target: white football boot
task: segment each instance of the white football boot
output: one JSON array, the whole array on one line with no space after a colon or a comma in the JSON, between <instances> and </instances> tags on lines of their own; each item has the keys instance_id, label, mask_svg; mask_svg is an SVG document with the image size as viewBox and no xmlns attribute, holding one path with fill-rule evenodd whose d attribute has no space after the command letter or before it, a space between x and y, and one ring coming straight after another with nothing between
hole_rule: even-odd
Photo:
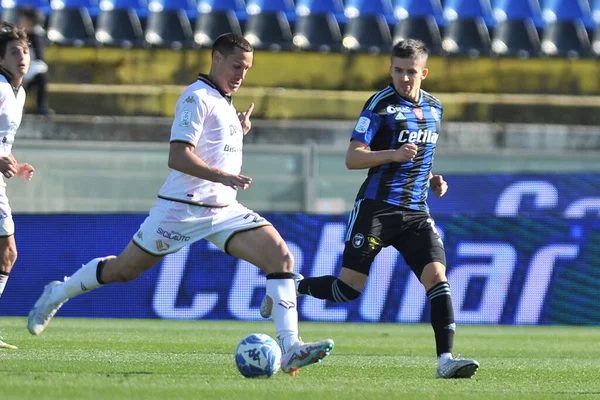
<instances>
[{"instance_id":1,"label":"white football boot","mask_svg":"<svg viewBox=\"0 0 600 400\"><path fill-rule=\"evenodd\" d=\"M299 342L285 351L283 354L281 362L281 370L286 373L294 376L298 374L300 368L320 362L331 353L334 347L334 341L330 339L326 339L321 342L307 343Z\"/></svg>"},{"instance_id":2,"label":"white football boot","mask_svg":"<svg viewBox=\"0 0 600 400\"><path fill-rule=\"evenodd\" d=\"M457 357L452 357L445 360L440 360L438 366L436 378L451 379L459 379L470 378L475 375L479 367L479 363L475 360L467 359L462 359L459 354Z\"/></svg>"},{"instance_id":3,"label":"white football boot","mask_svg":"<svg viewBox=\"0 0 600 400\"><path fill-rule=\"evenodd\" d=\"M7 349L16 350L19 348L16 346L12 345L5 342L4 341L2 337L0 335L0 348Z\"/></svg>"},{"instance_id":4,"label":"white football boot","mask_svg":"<svg viewBox=\"0 0 600 400\"><path fill-rule=\"evenodd\" d=\"M40 335L46 328L53 317L60 308L68 299L58 299L55 292L57 288L64 284L63 282L57 281L53 281L46 285L42 294L29 313L28 322L28 328L31 334L36 335Z\"/></svg>"}]
</instances>

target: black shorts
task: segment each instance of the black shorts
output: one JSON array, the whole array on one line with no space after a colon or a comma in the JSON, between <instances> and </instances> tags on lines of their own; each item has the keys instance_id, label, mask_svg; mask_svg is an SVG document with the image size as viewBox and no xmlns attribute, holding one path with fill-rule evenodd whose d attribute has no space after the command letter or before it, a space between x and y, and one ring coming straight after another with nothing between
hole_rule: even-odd
<instances>
[{"instance_id":1,"label":"black shorts","mask_svg":"<svg viewBox=\"0 0 600 400\"><path fill-rule=\"evenodd\" d=\"M393 246L400 252L407 264L419 279L425 266L432 262L439 262L445 265L446 259L444 247L431 216L427 212L407 209L379 201L366 199L357 201L348 221L343 258L343 267L368 275L375 257L383 247Z\"/></svg>"}]
</instances>

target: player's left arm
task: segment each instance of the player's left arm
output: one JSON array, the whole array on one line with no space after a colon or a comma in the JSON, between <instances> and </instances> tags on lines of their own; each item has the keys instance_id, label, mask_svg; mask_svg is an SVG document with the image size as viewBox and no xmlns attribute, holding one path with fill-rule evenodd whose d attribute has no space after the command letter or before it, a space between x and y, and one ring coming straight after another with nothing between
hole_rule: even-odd
<instances>
[{"instance_id":1,"label":"player's left arm","mask_svg":"<svg viewBox=\"0 0 600 400\"><path fill-rule=\"evenodd\" d=\"M27 181L31 180L35 171L35 169L31 164L27 163L18 163L14 156L12 154L9 154L9 158L15 162L17 171L15 175L18 177Z\"/></svg>"},{"instance_id":2,"label":"player's left arm","mask_svg":"<svg viewBox=\"0 0 600 400\"><path fill-rule=\"evenodd\" d=\"M438 198L443 196L448 190L448 183L444 180L442 175L433 175L430 171L428 178L430 186L430 189Z\"/></svg>"}]
</instances>

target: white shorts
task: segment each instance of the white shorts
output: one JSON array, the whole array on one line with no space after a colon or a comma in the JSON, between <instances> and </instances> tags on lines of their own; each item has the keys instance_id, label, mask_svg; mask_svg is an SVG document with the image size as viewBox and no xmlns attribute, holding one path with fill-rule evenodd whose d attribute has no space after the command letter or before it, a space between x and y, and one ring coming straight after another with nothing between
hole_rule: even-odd
<instances>
[{"instance_id":1,"label":"white shorts","mask_svg":"<svg viewBox=\"0 0 600 400\"><path fill-rule=\"evenodd\" d=\"M176 252L185 246L205 238L225 252L228 240L237 232L272 225L267 220L239 203L235 203L225 207L205 207L161 199L158 199L132 240L138 246L150 254L160 256Z\"/></svg>"},{"instance_id":2,"label":"white shorts","mask_svg":"<svg viewBox=\"0 0 600 400\"><path fill-rule=\"evenodd\" d=\"M14 223L12 218L12 214L8 199L6 195L6 186L0 186L0 237L7 237L13 235L15 230Z\"/></svg>"}]
</instances>

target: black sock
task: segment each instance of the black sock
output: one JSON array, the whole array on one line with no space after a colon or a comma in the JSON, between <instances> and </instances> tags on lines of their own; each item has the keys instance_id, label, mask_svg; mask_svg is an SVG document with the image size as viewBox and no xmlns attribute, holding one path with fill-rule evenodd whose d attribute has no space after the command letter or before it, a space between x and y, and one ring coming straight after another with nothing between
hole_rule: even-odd
<instances>
[{"instance_id":1,"label":"black sock","mask_svg":"<svg viewBox=\"0 0 600 400\"><path fill-rule=\"evenodd\" d=\"M298 288L298 292L302 294L306 294L319 299L325 299L331 301L340 303L345 302L349 302L359 297L361 293L337 278L330 275L329 276L325 276L310 278L306 278L300 281Z\"/></svg>"},{"instance_id":2,"label":"black sock","mask_svg":"<svg viewBox=\"0 0 600 400\"><path fill-rule=\"evenodd\" d=\"M106 262L106 259L103 259L98 263L96 271L96 278L98 282L99 283L103 285L105 284L101 279L101 274Z\"/></svg>"},{"instance_id":3,"label":"black sock","mask_svg":"<svg viewBox=\"0 0 600 400\"><path fill-rule=\"evenodd\" d=\"M427 294L431 302L431 323L435 334L437 357L444 353L452 353L454 341L455 328L453 306L452 308L450 288L448 282L440 282L430 289Z\"/></svg>"}]
</instances>

